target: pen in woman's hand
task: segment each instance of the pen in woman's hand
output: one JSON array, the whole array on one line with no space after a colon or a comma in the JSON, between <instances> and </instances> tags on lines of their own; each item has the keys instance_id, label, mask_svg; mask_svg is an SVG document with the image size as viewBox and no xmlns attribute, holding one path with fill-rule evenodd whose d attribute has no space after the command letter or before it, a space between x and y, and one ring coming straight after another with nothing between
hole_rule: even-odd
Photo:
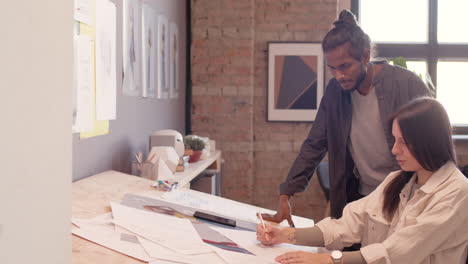
<instances>
[{"instance_id":1,"label":"pen in woman's hand","mask_svg":"<svg viewBox=\"0 0 468 264\"><path fill-rule=\"evenodd\" d=\"M259 213L257 213L257 215L260 220L263 230L265 233L265 238L267 241L270 240L268 233L266 231L266 227L263 219L261 214Z\"/></svg>"}]
</instances>

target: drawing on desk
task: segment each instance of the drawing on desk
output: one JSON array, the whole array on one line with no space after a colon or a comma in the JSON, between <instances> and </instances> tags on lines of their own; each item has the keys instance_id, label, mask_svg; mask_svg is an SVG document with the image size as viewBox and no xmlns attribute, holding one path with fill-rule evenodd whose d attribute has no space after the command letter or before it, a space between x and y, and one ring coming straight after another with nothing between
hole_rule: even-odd
<instances>
[{"instance_id":1,"label":"drawing on desk","mask_svg":"<svg viewBox=\"0 0 468 264\"><path fill-rule=\"evenodd\" d=\"M174 209L168 206L164 206L162 205L160 206L151 204L145 204L147 205L143 205L143 208L148 211L157 212L155 213L160 213L177 217L182 218L184 218L194 221L197 219L195 217L185 214L181 213Z\"/></svg>"},{"instance_id":2,"label":"drawing on desk","mask_svg":"<svg viewBox=\"0 0 468 264\"><path fill-rule=\"evenodd\" d=\"M226 199L220 197L204 196L203 197L187 191L181 190L175 190L177 191L168 192L162 195L162 198L168 201L179 204L198 209L205 211L216 213L222 216L235 220L241 220L249 222L255 223L255 225L259 222L257 218L257 210L253 207L245 206L238 202L232 200Z\"/></svg>"},{"instance_id":3,"label":"drawing on desk","mask_svg":"<svg viewBox=\"0 0 468 264\"><path fill-rule=\"evenodd\" d=\"M129 242L132 243L139 244L139 242L137 236L130 234L125 233L121 233L120 240L123 241Z\"/></svg>"},{"instance_id":4,"label":"drawing on desk","mask_svg":"<svg viewBox=\"0 0 468 264\"><path fill-rule=\"evenodd\" d=\"M198 222L192 222L193 225L204 242L208 244L224 250L240 253L251 255L255 255L253 253L246 249L242 247L237 243L230 239L226 236L219 232L210 227L210 225L204 223Z\"/></svg>"},{"instance_id":5,"label":"drawing on desk","mask_svg":"<svg viewBox=\"0 0 468 264\"><path fill-rule=\"evenodd\" d=\"M139 196L130 194L126 194L123 199L121 204L138 209L174 216L181 218L189 219L193 225L203 242L221 249L247 254L252 254L251 252L241 247L233 241L209 227L209 225L200 221L193 217L193 213L186 210L185 211L180 207L174 208L178 205L171 204L161 200L152 199L148 197Z\"/></svg>"}]
</instances>

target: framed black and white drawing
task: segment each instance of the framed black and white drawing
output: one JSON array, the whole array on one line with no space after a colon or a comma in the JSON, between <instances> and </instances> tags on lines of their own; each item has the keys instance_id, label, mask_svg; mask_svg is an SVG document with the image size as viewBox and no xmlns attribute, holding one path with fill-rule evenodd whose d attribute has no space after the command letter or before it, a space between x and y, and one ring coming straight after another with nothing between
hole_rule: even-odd
<instances>
[{"instance_id":1,"label":"framed black and white drawing","mask_svg":"<svg viewBox=\"0 0 468 264\"><path fill-rule=\"evenodd\" d=\"M141 20L141 2L137 0L123 0L123 37L122 35L123 42L123 69L124 73L123 78L123 94L130 96L140 96L142 86L141 57Z\"/></svg>"},{"instance_id":2,"label":"framed black and white drawing","mask_svg":"<svg viewBox=\"0 0 468 264\"><path fill-rule=\"evenodd\" d=\"M179 44L178 27L176 23L170 23L170 62L169 64L170 68L169 73L170 71L170 98L178 98L179 94L179 85L178 80L179 74Z\"/></svg>"},{"instance_id":3,"label":"framed black and white drawing","mask_svg":"<svg viewBox=\"0 0 468 264\"><path fill-rule=\"evenodd\" d=\"M324 61L323 54L320 43L296 42L270 42L268 45L268 63L267 120L272 121L295 122L309 122L314 121L324 90Z\"/></svg>"},{"instance_id":4,"label":"framed black and white drawing","mask_svg":"<svg viewBox=\"0 0 468 264\"><path fill-rule=\"evenodd\" d=\"M142 84L142 97L148 97L152 98L156 97L157 85L156 81L157 79L157 48L156 44L157 40L157 15L154 9L147 4L143 4L142 7L142 75L143 79Z\"/></svg>"},{"instance_id":5,"label":"framed black and white drawing","mask_svg":"<svg viewBox=\"0 0 468 264\"><path fill-rule=\"evenodd\" d=\"M167 17L163 15L159 15L158 20L158 53L157 57L158 79L158 86L157 99L168 99L170 94L169 68L169 44L169 22Z\"/></svg>"}]
</instances>

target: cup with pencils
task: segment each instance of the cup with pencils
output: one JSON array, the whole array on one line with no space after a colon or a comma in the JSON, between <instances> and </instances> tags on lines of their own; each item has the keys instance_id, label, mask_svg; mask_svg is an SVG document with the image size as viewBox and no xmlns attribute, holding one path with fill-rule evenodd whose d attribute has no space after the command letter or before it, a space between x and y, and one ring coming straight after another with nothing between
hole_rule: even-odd
<instances>
[{"instance_id":1,"label":"cup with pencils","mask_svg":"<svg viewBox=\"0 0 468 264\"><path fill-rule=\"evenodd\" d=\"M155 167L153 161L155 154L150 155L145 161L143 161L143 157L141 152L139 152L139 153L135 155L137 161L136 165L136 169L138 173L139 176L153 180L156 180L157 176L155 172Z\"/></svg>"}]
</instances>

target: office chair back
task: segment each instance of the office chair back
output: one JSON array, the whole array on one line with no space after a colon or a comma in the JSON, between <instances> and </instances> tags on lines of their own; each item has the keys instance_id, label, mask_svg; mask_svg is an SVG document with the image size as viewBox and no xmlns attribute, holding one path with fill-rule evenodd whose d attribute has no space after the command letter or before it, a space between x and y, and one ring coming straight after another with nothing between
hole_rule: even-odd
<instances>
[{"instance_id":1,"label":"office chair back","mask_svg":"<svg viewBox=\"0 0 468 264\"><path fill-rule=\"evenodd\" d=\"M317 174L319 182L320 185L325 195L327 201L329 201L329 191L330 187L329 178L329 169L328 162L322 162L318 165L317 170Z\"/></svg>"}]
</instances>

